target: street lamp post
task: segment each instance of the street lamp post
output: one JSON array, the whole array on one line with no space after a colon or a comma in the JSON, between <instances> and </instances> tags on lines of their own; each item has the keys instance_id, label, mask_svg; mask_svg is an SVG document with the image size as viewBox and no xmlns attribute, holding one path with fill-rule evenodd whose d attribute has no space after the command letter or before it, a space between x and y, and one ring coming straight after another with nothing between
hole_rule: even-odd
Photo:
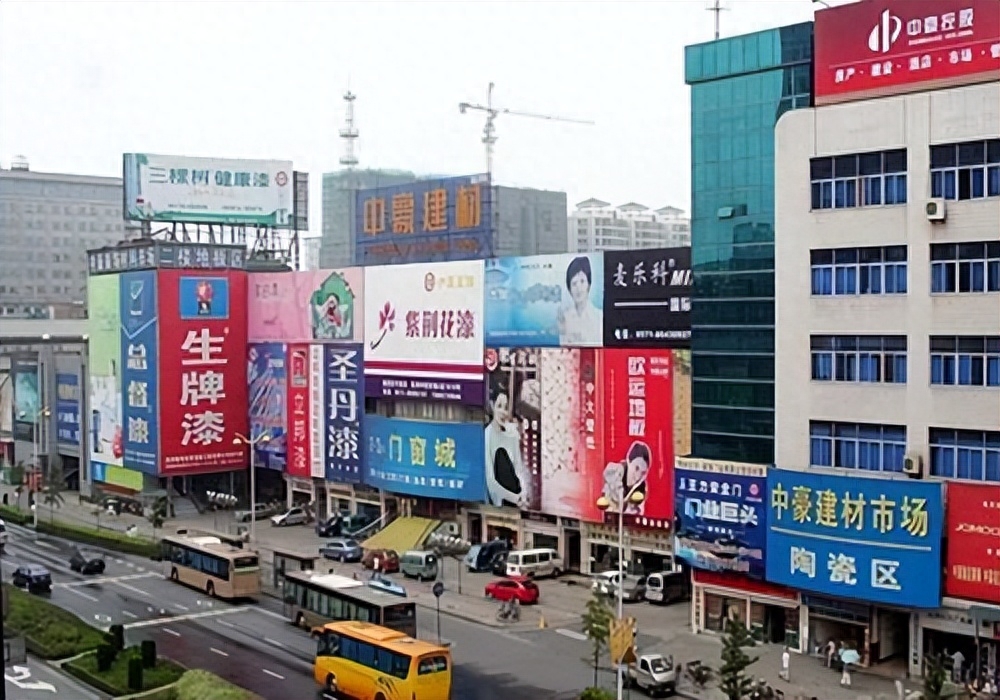
<instances>
[{"instance_id":1,"label":"street lamp post","mask_svg":"<svg viewBox=\"0 0 1000 700\"><path fill-rule=\"evenodd\" d=\"M638 489L642 484L642 481L637 483L627 490L624 482L620 485L618 509L618 564L617 601L617 618L620 622L624 616L624 514L626 505L630 503L641 504L644 499L644 493ZM616 665L617 687L617 700L623 700L624 686L624 675L621 659L618 659ZM597 507L603 511L607 511L611 506L609 499L602 495L596 502Z\"/></svg>"},{"instance_id":2,"label":"street lamp post","mask_svg":"<svg viewBox=\"0 0 1000 700\"><path fill-rule=\"evenodd\" d=\"M34 422L32 430L33 461L36 475L40 472L40 462L39 455L41 438L40 437L42 421L48 418L51 414L50 410L46 407L41 407L34 417ZM37 506L39 490L33 487L34 496L33 503L31 507L33 514L33 525L37 531L38 522L38 511ZM27 413L22 411L17 416L22 419L29 417ZM33 485L37 484L36 480Z\"/></svg>"},{"instance_id":3,"label":"street lamp post","mask_svg":"<svg viewBox=\"0 0 1000 700\"><path fill-rule=\"evenodd\" d=\"M233 445L247 445L250 453L249 462L249 466L250 474L249 478L250 490L250 542L256 542L255 533L256 527L256 502L255 453L257 445L269 442L270 436L267 432L262 432L255 437L249 438L241 434L237 433L233 440Z\"/></svg>"}]
</instances>

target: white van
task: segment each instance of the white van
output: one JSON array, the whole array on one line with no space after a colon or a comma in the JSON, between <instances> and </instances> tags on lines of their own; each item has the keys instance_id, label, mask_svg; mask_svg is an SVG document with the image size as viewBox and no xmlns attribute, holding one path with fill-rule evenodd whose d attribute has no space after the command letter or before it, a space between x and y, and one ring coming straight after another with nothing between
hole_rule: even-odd
<instances>
[{"instance_id":1,"label":"white van","mask_svg":"<svg viewBox=\"0 0 1000 700\"><path fill-rule=\"evenodd\" d=\"M506 575L511 576L530 576L534 577L549 576L560 576L564 569L563 561L556 550L545 548L520 551L512 551L508 554L506 564Z\"/></svg>"},{"instance_id":2,"label":"white van","mask_svg":"<svg viewBox=\"0 0 1000 700\"><path fill-rule=\"evenodd\" d=\"M6 525L4 520L0 519L0 548L6 545L8 540L8 535Z\"/></svg>"}]
</instances>

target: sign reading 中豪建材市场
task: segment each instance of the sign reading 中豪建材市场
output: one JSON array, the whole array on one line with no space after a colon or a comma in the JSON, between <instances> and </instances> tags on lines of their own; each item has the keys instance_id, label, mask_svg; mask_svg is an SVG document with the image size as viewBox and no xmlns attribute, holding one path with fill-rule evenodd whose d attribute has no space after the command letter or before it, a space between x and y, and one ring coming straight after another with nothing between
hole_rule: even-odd
<instances>
[{"instance_id":1,"label":"sign reading \u4e2d\u8c6a\u5efa\u6750\u5e02\u573a","mask_svg":"<svg viewBox=\"0 0 1000 700\"><path fill-rule=\"evenodd\" d=\"M246 247L239 245L200 244L154 241L150 240L122 247L88 250L88 274L92 276L141 270L162 269L243 270L246 266Z\"/></svg>"},{"instance_id":2,"label":"sign reading \u4e2d\u8c6a\u5efa\u6750\u5e02\u573a","mask_svg":"<svg viewBox=\"0 0 1000 700\"><path fill-rule=\"evenodd\" d=\"M766 552L766 580L806 591L876 603L915 608L939 608L941 592L941 547L944 513L941 483L886 478L768 469L768 530Z\"/></svg>"}]
</instances>

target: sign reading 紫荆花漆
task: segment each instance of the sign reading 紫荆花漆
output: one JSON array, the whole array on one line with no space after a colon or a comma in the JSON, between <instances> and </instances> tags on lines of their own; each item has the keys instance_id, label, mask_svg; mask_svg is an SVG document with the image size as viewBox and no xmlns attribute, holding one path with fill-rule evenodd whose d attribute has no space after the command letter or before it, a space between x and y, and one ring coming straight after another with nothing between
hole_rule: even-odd
<instances>
[{"instance_id":1,"label":"sign reading \u7d2b\u8346\u82b1\u6f06","mask_svg":"<svg viewBox=\"0 0 1000 700\"><path fill-rule=\"evenodd\" d=\"M819 10L815 17L815 61L814 93L816 105L995 80L1000 67L1000 3L995 0L868 0Z\"/></svg>"},{"instance_id":2,"label":"sign reading \u7d2b\u8346\u82b1\u6f06","mask_svg":"<svg viewBox=\"0 0 1000 700\"><path fill-rule=\"evenodd\" d=\"M815 593L912 608L939 608L941 592L941 546L944 515L942 483L789 470L768 469L768 529L766 549L766 580Z\"/></svg>"},{"instance_id":3,"label":"sign reading \u7d2b\u8346\u82b1\u6f06","mask_svg":"<svg viewBox=\"0 0 1000 700\"><path fill-rule=\"evenodd\" d=\"M158 319L157 280L155 271L137 271L122 274L120 279L121 365L123 400L123 467L154 475L158 472L159 439L158 424L159 393L158 382Z\"/></svg>"},{"instance_id":4,"label":"sign reading \u7d2b\u8346\u82b1\u6f06","mask_svg":"<svg viewBox=\"0 0 1000 700\"><path fill-rule=\"evenodd\" d=\"M662 347L683 349L690 347L691 284L692 280L690 247L606 252L604 262L604 318L603 335L605 347Z\"/></svg>"},{"instance_id":5,"label":"sign reading \u7d2b\u8346\u82b1\u6f06","mask_svg":"<svg viewBox=\"0 0 1000 700\"><path fill-rule=\"evenodd\" d=\"M326 413L323 422L325 426L325 478L329 481L349 483L359 483L362 477L361 468L362 436L361 432L364 407L363 344L337 346L325 345L321 348L323 369L322 388Z\"/></svg>"}]
</instances>

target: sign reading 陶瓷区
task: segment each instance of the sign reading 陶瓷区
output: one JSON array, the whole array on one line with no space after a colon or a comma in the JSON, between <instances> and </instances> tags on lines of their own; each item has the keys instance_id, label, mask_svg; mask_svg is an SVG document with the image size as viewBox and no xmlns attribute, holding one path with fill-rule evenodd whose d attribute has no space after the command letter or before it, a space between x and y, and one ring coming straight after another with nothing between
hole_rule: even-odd
<instances>
[{"instance_id":1,"label":"sign reading \u9676\u74f7\u533a","mask_svg":"<svg viewBox=\"0 0 1000 700\"><path fill-rule=\"evenodd\" d=\"M127 220L217 224L249 224L284 228L290 225L293 206L293 171L291 161L238 160L134 153L126 153L123 160L124 212Z\"/></svg>"},{"instance_id":2,"label":"sign reading \u9676\u74f7\u533a","mask_svg":"<svg viewBox=\"0 0 1000 700\"><path fill-rule=\"evenodd\" d=\"M457 402L482 408L484 400L483 338L483 260L370 267L365 268L365 347L364 368L366 396L372 397Z\"/></svg>"},{"instance_id":3,"label":"sign reading \u9676\u74f7\u533a","mask_svg":"<svg viewBox=\"0 0 1000 700\"><path fill-rule=\"evenodd\" d=\"M80 388L78 375L74 373L60 373L56 374L56 389L57 393L56 408L56 422L57 440L60 444L73 445L79 445L80 435Z\"/></svg>"},{"instance_id":4,"label":"sign reading \u9676\u74f7\u533a","mask_svg":"<svg viewBox=\"0 0 1000 700\"><path fill-rule=\"evenodd\" d=\"M690 347L691 274L691 248L677 248L612 251L605 253L604 268L604 321L603 334L605 347L662 347L683 349Z\"/></svg>"},{"instance_id":5,"label":"sign reading \u9676\u74f7\u533a","mask_svg":"<svg viewBox=\"0 0 1000 700\"><path fill-rule=\"evenodd\" d=\"M947 488L948 510L948 526L947 571L945 581L945 591L947 595L1000 605L1000 484L980 484L949 482Z\"/></svg>"},{"instance_id":6,"label":"sign reading \u9676\u74f7\u533a","mask_svg":"<svg viewBox=\"0 0 1000 700\"><path fill-rule=\"evenodd\" d=\"M768 529L766 551L766 580L806 591L875 603L915 608L939 608L941 594L940 585L941 545L944 514L941 484L923 481L869 478L858 474L845 475L774 469L768 469Z\"/></svg>"},{"instance_id":7,"label":"sign reading \u9676\u74f7\u533a","mask_svg":"<svg viewBox=\"0 0 1000 700\"><path fill-rule=\"evenodd\" d=\"M159 407L158 374L158 329L157 280L155 271L137 271L122 274L120 281L121 357L123 401L123 467L155 475L158 469L159 441L157 412Z\"/></svg>"},{"instance_id":8,"label":"sign reading \u9676\u74f7\u533a","mask_svg":"<svg viewBox=\"0 0 1000 700\"><path fill-rule=\"evenodd\" d=\"M814 93L816 105L995 80L1000 67L1000 4L994 0L872 0L845 4L817 11L815 18L815 61Z\"/></svg>"},{"instance_id":9,"label":"sign reading \u9676\u74f7\u533a","mask_svg":"<svg viewBox=\"0 0 1000 700\"><path fill-rule=\"evenodd\" d=\"M322 389L326 410L325 423L325 478L329 481L356 483L361 482L361 453L363 449L361 430L364 407L363 344L337 346L328 344L322 347L323 381Z\"/></svg>"}]
</instances>

